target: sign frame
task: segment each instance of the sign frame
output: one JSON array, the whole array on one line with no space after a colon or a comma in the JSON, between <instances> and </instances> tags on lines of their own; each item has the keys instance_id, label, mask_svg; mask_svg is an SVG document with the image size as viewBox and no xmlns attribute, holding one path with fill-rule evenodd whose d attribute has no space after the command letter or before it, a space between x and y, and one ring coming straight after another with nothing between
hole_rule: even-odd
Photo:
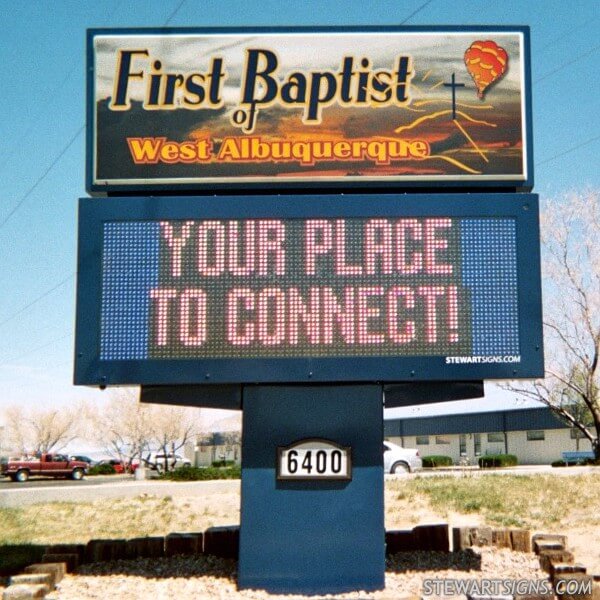
<instances>
[{"instance_id":1,"label":"sign frame","mask_svg":"<svg viewBox=\"0 0 600 600\"><path fill-rule=\"evenodd\" d=\"M86 189L91 195L100 196L123 193L132 194L152 193L170 195L185 192L193 192L201 194L232 193L243 190L252 193L271 193L282 190L287 192L308 193L317 189L330 192L343 191L387 190L402 191L406 190L435 191L439 193L441 184L452 191L472 190L483 191L531 191L534 184L531 83L530 31L528 26L488 26L361 26L339 27L334 26L308 27L158 28L127 28L119 29L107 28L89 29L87 33L87 74ZM300 34L330 35L334 34L453 33L471 33L504 34L512 33L522 36L521 126L524 157L522 161L523 177L483 175L479 178L447 175L438 178L400 177L363 178L359 177L338 177L333 180L325 177L307 177L303 180L261 177L254 181L250 178L228 177L208 178L204 182L200 176L192 182L186 181L150 179L100 179L95 176L96 154L96 118L94 37L102 35L246 35L250 36Z\"/></svg>"},{"instance_id":2,"label":"sign frame","mask_svg":"<svg viewBox=\"0 0 600 600\"><path fill-rule=\"evenodd\" d=\"M75 384L101 386L135 384L149 385L255 383L393 382L533 378L544 376L543 353L538 208L538 195L490 194L448 194L442 203L436 195L325 195L299 199L294 196L255 196L250 203L246 197L208 198L201 200L191 197L164 198L160 197L135 198L80 199L75 360ZM389 217L419 216L432 217L515 217L516 233L520 351L520 363L447 364L443 356L351 356L332 358L261 358L100 360L100 342L102 230L104 221L134 221L195 218L216 219L272 218L273 213L282 218Z\"/></svg>"},{"instance_id":3,"label":"sign frame","mask_svg":"<svg viewBox=\"0 0 600 600\"><path fill-rule=\"evenodd\" d=\"M279 481L352 481L352 448L349 446L344 446L330 440L323 438L314 437L312 438L302 438L286 446L277 446L276 479ZM326 446L333 451L339 451L346 454L346 470L338 475L300 475L286 475L282 474L282 463L285 451L290 451L307 444L321 444ZM314 449L318 452L319 449Z\"/></svg>"}]
</instances>

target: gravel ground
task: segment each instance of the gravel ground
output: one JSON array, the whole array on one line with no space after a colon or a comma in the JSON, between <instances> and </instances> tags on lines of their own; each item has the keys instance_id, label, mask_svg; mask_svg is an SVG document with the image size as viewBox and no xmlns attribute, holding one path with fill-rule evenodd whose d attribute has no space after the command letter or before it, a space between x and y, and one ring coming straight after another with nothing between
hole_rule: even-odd
<instances>
[{"instance_id":1,"label":"gravel ground","mask_svg":"<svg viewBox=\"0 0 600 600\"><path fill-rule=\"evenodd\" d=\"M140 559L133 561L119 561L82 566L77 574L65 576L57 590L46 598L54 600L67 600L116 599L121 600L252 599L282 599L291 600L306 597L294 595L272 595L260 590L246 590L238 592L236 588L236 562L203 556L180 556L167 559ZM493 548L479 548L475 551L465 551L451 554L429 552L399 553L388 561L386 572L386 587L383 591L371 593L359 592L323 596L324 598L393 600L423 594L423 581L427 579L484 579L541 580L546 578L546 574L540 570L537 556Z\"/></svg>"}]
</instances>

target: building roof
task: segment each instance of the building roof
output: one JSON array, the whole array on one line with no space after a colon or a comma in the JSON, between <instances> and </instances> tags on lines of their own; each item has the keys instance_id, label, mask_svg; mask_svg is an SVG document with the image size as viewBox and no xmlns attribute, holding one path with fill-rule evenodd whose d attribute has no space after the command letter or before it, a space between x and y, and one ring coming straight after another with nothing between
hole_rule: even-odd
<instances>
[{"instance_id":1,"label":"building roof","mask_svg":"<svg viewBox=\"0 0 600 600\"><path fill-rule=\"evenodd\" d=\"M384 435L396 437L406 436L497 432L568 428L568 425L561 420L547 407L535 408L514 409L502 411L456 414L450 415L384 420Z\"/></svg>"}]
</instances>

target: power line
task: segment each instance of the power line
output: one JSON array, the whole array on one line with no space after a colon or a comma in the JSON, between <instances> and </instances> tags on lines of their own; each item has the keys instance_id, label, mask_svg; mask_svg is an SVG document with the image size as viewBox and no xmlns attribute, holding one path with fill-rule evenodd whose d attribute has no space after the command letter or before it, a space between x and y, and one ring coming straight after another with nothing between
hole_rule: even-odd
<instances>
[{"instance_id":1,"label":"power line","mask_svg":"<svg viewBox=\"0 0 600 600\"><path fill-rule=\"evenodd\" d=\"M0 224L0 228L1 230L38 186L46 177L75 142L85 129L83 124L70 139L60 152L46 169L36 180L32 186L24 193L1 223Z\"/></svg>"},{"instance_id":2,"label":"power line","mask_svg":"<svg viewBox=\"0 0 600 600\"><path fill-rule=\"evenodd\" d=\"M428 0L425 2L418 8L414 11L399 24L402 25L408 22L411 18L417 14L433 1L434 0Z\"/></svg>"},{"instance_id":3,"label":"power line","mask_svg":"<svg viewBox=\"0 0 600 600\"><path fill-rule=\"evenodd\" d=\"M556 68L533 81L534 85L546 79L565 68L592 54L599 49L600 49L600 45L599 45L580 55L579 55L567 62L562 64Z\"/></svg>"},{"instance_id":4,"label":"power line","mask_svg":"<svg viewBox=\"0 0 600 600\"><path fill-rule=\"evenodd\" d=\"M2 229L6 224L19 209L31 194L45 178L56 165L85 129L85 124L80 126L80 127L55 158L43 173L38 177L34 183L23 195L0 224L0 229ZM166 20L162 26L166 26L176 15L182 7L186 0L180 0L179 3ZM70 71L63 82L67 80L71 73Z\"/></svg>"},{"instance_id":5,"label":"power line","mask_svg":"<svg viewBox=\"0 0 600 600\"><path fill-rule=\"evenodd\" d=\"M72 332L69 332L62 336L54 339L42 345L26 351L7 360L3 363L9 363L20 359L24 357L44 349L52 345L57 342L62 340L72 335Z\"/></svg>"},{"instance_id":6,"label":"power line","mask_svg":"<svg viewBox=\"0 0 600 600\"><path fill-rule=\"evenodd\" d=\"M0 326L1 326L10 321L17 316L21 314L41 300L49 295L53 292L61 287L75 277L75 273L71 273L70 275L54 286L48 290L44 292L39 296L35 299L2 321L0 322Z\"/></svg>"},{"instance_id":7,"label":"power line","mask_svg":"<svg viewBox=\"0 0 600 600\"><path fill-rule=\"evenodd\" d=\"M73 74L77 71L79 67L78 63L75 62L59 84L51 91L47 95L48 98L52 98L55 103L59 93ZM28 140L42 114L43 110L41 107L37 112L36 116L30 119L30 123L26 130L18 137L22 140ZM5 160L0 163L0 171L1 173L14 157L14 153L8 153L7 151ZM115 15L121 6L117 5L106 19L107 23L111 23ZM41 103L41 106L47 109L49 103Z\"/></svg>"},{"instance_id":8,"label":"power line","mask_svg":"<svg viewBox=\"0 0 600 600\"><path fill-rule=\"evenodd\" d=\"M76 70L75 64L64 78L60 84L47 96L50 98L56 98L59 91L66 83L70 78ZM24 133L20 135L20 139L29 139L30 135L33 131L38 120L37 118L31 120L29 127L26 129ZM14 157L14 154L7 152L5 160L0 164L0 172L2 172L5 168L11 161Z\"/></svg>"},{"instance_id":9,"label":"power line","mask_svg":"<svg viewBox=\"0 0 600 600\"><path fill-rule=\"evenodd\" d=\"M82 125L70 139L46 169L36 180L33 184L21 197L0 224L0 229L2 229L19 209L66 153L85 129L85 125ZM75 273L71 273L70 275L55 285L2 321L0 323L0 327L15 318L64 285L74 277ZM164 26L168 25L185 4L186 0L181 0L165 21ZM66 75L57 89L57 91L64 86L71 76L75 69L73 67ZM0 171L4 168L8 161L4 161L0 166ZM113 10L112 17L116 12L118 7ZM27 131L31 130L31 125Z\"/></svg>"},{"instance_id":10,"label":"power line","mask_svg":"<svg viewBox=\"0 0 600 600\"><path fill-rule=\"evenodd\" d=\"M555 155L542 161L535 163L535 166L538 167L542 165L552 161L556 159L572 152L597 140L600 139L600 135L591 138L585 141Z\"/></svg>"},{"instance_id":11,"label":"power line","mask_svg":"<svg viewBox=\"0 0 600 600\"><path fill-rule=\"evenodd\" d=\"M582 29L586 27L598 20L597 18L593 18L586 21L586 22L578 26L568 30L562 34L553 38L551 41L542 47L536 49L536 53L538 54L545 51L549 48L555 45L556 42L561 40Z\"/></svg>"},{"instance_id":12,"label":"power line","mask_svg":"<svg viewBox=\"0 0 600 600\"><path fill-rule=\"evenodd\" d=\"M187 0L182 0L179 4L170 15L164 23L163 27L164 26L168 25L171 21L177 14L185 2Z\"/></svg>"}]
</instances>

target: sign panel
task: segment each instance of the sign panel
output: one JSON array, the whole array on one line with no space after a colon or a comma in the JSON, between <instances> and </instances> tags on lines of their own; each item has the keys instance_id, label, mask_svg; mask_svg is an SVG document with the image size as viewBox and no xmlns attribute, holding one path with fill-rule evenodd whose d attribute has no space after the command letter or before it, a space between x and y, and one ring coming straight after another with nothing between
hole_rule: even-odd
<instances>
[{"instance_id":1,"label":"sign panel","mask_svg":"<svg viewBox=\"0 0 600 600\"><path fill-rule=\"evenodd\" d=\"M433 196L317 196L298 205L297 197L256 197L249 206L246 198L121 198L80 201L76 383L90 384L156 384L321 381L397 381L415 379L453 380L541 376L542 368L537 209L537 196L487 195L450 195L441 206Z\"/></svg>"},{"instance_id":2,"label":"sign panel","mask_svg":"<svg viewBox=\"0 0 600 600\"><path fill-rule=\"evenodd\" d=\"M93 193L184 189L313 188L434 187L438 184L474 188L490 186L527 190L533 185L530 124L529 30L525 27L417 28L196 30L89 30L88 40L88 190Z\"/></svg>"},{"instance_id":3,"label":"sign panel","mask_svg":"<svg viewBox=\"0 0 600 600\"><path fill-rule=\"evenodd\" d=\"M286 447L277 447L277 465L276 476L278 480L352 480L351 447L343 447L331 441L318 438L300 440Z\"/></svg>"}]
</instances>

